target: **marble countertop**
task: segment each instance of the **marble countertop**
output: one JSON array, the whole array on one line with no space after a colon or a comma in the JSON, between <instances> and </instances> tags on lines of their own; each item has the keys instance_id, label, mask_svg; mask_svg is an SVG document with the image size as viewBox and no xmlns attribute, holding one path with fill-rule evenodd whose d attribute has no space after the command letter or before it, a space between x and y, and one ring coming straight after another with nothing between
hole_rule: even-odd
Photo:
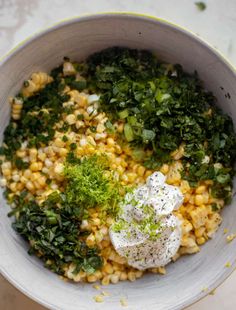
<instances>
[{"instance_id":1,"label":"marble countertop","mask_svg":"<svg viewBox=\"0 0 236 310\"><path fill-rule=\"evenodd\" d=\"M181 25L193 31L213 45L220 51L236 66L236 0L205 0L207 7L205 11L200 11L196 8L194 0L85 0L16 0L0 0L0 57L8 51L22 40L39 30L63 19L83 14L113 11L125 11L143 13L160 17ZM217 310L231 310L236 309L236 273L234 272L214 293L188 308L188 310L206 310L210 308ZM9 284L4 278L0 276L0 309L9 310L21 309L24 310L41 310L46 309L30 300Z\"/></svg>"}]
</instances>

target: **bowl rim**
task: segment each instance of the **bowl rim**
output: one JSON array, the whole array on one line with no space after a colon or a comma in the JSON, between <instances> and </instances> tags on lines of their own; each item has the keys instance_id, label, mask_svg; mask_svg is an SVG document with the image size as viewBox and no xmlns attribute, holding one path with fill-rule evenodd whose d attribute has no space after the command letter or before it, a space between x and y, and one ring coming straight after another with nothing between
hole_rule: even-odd
<instances>
[{"instance_id":1,"label":"bowl rim","mask_svg":"<svg viewBox=\"0 0 236 310\"><path fill-rule=\"evenodd\" d=\"M206 40L201 38L198 34L174 22L159 17L141 13L125 11L121 11L117 12L113 11L108 11L106 12L100 12L92 14L83 14L62 19L48 26L42 28L27 37L3 55L0 58L0 70L3 65L21 50L23 49L33 41L54 30L60 29L65 26L86 21L108 18L115 16L124 16L130 18L142 20L160 24L176 30L193 40L194 40L204 48L211 51L211 53L215 55L236 78L236 66L221 52ZM226 268L223 274L209 287L205 290L201 291L192 298L190 298L177 307L174 307L173 310L183 309L198 302L208 295L211 292L220 286L233 272L236 266L236 261L232 263L231 268ZM49 309L56 309L60 310L58 307L45 300L41 299L29 292L22 286L20 282L16 281L6 269L0 264L0 274L10 283L21 292L25 295L39 304Z\"/></svg>"}]
</instances>

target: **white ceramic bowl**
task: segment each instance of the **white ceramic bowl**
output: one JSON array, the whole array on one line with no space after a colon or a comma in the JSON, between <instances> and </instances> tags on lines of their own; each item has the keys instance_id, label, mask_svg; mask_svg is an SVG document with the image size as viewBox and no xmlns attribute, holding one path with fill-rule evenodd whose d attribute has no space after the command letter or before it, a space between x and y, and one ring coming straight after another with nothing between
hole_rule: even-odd
<instances>
[{"instance_id":1,"label":"white ceramic bowl","mask_svg":"<svg viewBox=\"0 0 236 310\"><path fill-rule=\"evenodd\" d=\"M0 133L1 137L9 119L9 105L7 101L8 96L16 93L20 88L24 80L28 78L31 73L40 70L50 70L62 62L63 56L68 56L72 59L80 60L85 58L92 53L105 48L119 45L134 48L151 50L157 54L159 58L169 62L182 64L185 70L191 72L197 70L207 89L212 90L217 98L218 105L236 121L236 76L234 70L225 59L212 48L187 31L163 20L131 14L101 14L71 20L63 22L33 37L9 54L2 62L0 68ZM11 228L10 221L6 215L9 209L1 198L0 215L0 268L3 275L14 285L27 295L50 309L70 310L105 309L121 309L120 298L127 297L129 309L145 310L150 309L180 309L196 301L208 293L202 290L207 287L209 292L220 284L231 272L235 268L236 250L234 242L227 244L223 229L226 228L235 233L236 206L235 199L231 205L226 207L223 212L224 221L214 239L208 242L198 254L181 258L175 263L169 265L167 275L163 276L155 275L147 275L134 283L122 282L116 285L110 285L107 289L111 294L102 304L94 303L93 296L99 293L90 285L66 283L60 280L58 276L44 268L38 259L27 254L27 245ZM225 268L226 261L233 263L231 268Z\"/></svg>"}]
</instances>

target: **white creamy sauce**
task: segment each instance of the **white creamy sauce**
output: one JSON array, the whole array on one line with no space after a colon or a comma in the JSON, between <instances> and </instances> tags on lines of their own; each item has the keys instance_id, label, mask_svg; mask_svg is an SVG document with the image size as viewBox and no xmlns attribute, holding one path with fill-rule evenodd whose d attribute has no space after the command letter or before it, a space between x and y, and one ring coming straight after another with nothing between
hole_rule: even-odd
<instances>
[{"instance_id":1,"label":"white creamy sauce","mask_svg":"<svg viewBox=\"0 0 236 310\"><path fill-rule=\"evenodd\" d=\"M177 217L172 212L180 207L183 201L183 195L177 187L169 185L165 183L166 178L161 172L156 172L147 178L146 184L137 188L131 193L126 194L124 202L120 207L121 212L115 224L112 225L109 232L112 243L115 249L122 257L126 257L129 265L140 270L151 268L164 266L169 263L180 247L181 233L181 224Z\"/></svg>"}]
</instances>

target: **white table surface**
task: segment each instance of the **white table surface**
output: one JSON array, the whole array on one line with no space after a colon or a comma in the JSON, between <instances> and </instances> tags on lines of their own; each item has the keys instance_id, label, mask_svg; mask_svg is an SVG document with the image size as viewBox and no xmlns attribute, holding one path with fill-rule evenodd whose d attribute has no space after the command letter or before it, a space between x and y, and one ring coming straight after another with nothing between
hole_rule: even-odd
<instances>
[{"instance_id":1,"label":"white table surface","mask_svg":"<svg viewBox=\"0 0 236 310\"><path fill-rule=\"evenodd\" d=\"M205 11L201 12L195 7L194 0L0 0L0 57L8 51L22 40L33 33L62 19L83 14L113 11L125 11L143 13L160 17L182 25L196 33L205 39L219 50L236 66L236 0L205 0L207 7ZM216 291L214 295L209 296L188 308L188 310L207 310L210 308L216 310L231 310L236 309L236 273L233 273ZM0 309L9 310L43 310L44 308L27 298L13 287L4 279L0 275Z\"/></svg>"}]
</instances>

